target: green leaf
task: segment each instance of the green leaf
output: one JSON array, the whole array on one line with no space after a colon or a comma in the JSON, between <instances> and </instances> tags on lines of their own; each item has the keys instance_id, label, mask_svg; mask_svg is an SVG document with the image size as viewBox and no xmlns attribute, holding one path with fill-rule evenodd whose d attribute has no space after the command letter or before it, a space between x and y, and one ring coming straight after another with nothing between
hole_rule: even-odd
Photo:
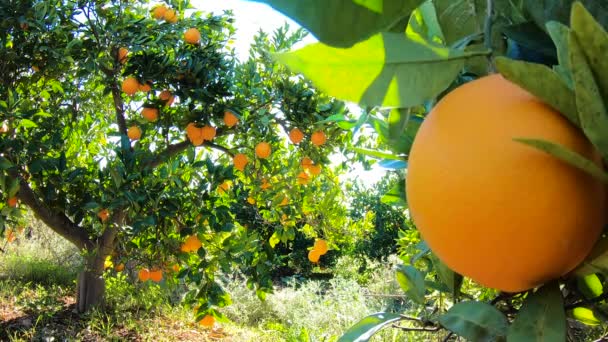
<instances>
[{"instance_id":1,"label":"green leaf","mask_svg":"<svg viewBox=\"0 0 608 342\"><path fill-rule=\"evenodd\" d=\"M21 119L19 122L19 123L18 127L23 128L35 128L39 126L34 122L28 119Z\"/></svg>"},{"instance_id":2,"label":"green leaf","mask_svg":"<svg viewBox=\"0 0 608 342\"><path fill-rule=\"evenodd\" d=\"M545 152L561 160L590 174L605 183L608 183L608 174L606 173L598 166L593 162L576 152L570 150L564 146L559 144L540 139L516 138L515 141L528 145Z\"/></svg>"},{"instance_id":3,"label":"green leaf","mask_svg":"<svg viewBox=\"0 0 608 342\"><path fill-rule=\"evenodd\" d=\"M401 179L403 180L398 181L396 185L388 192L381 198L381 202L389 205L393 205L399 207L407 207L407 202L405 188L405 179Z\"/></svg>"},{"instance_id":4,"label":"green leaf","mask_svg":"<svg viewBox=\"0 0 608 342\"><path fill-rule=\"evenodd\" d=\"M269 245L270 243L271 248L275 248L275 247L280 241L279 234L275 231L272 235L269 240Z\"/></svg>"},{"instance_id":5,"label":"green leaf","mask_svg":"<svg viewBox=\"0 0 608 342\"><path fill-rule=\"evenodd\" d=\"M10 168L14 166L9 160L4 157L0 156L0 170L5 170Z\"/></svg>"},{"instance_id":6,"label":"green leaf","mask_svg":"<svg viewBox=\"0 0 608 342\"><path fill-rule=\"evenodd\" d=\"M366 317L347 330L338 340L338 342L367 342L373 335L386 326L402 319L400 315L388 313L377 313Z\"/></svg>"},{"instance_id":7,"label":"green leaf","mask_svg":"<svg viewBox=\"0 0 608 342\"><path fill-rule=\"evenodd\" d=\"M591 326L596 326L601 324L601 321L595 317L593 311L587 308L581 307L577 307L572 310L571 314L573 318L584 324Z\"/></svg>"},{"instance_id":8,"label":"green leaf","mask_svg":"<svg viewBox=\"0 0 608 342\"><path fill-rule=\"evenodd\" d=\"M563 82L561 77L552 69L544 65L514 60L499 56L496 60L496 67L505 78L519 85L530 92L561 113L574 125L579 126L579 121L574 92Z\"/></svg>"},{"instance_id":9,"label":"green leaf","mask_svg":"<svg viewBox=\"0 0 608 342\"><path fill-rule=\"evenodd\" d=\"M583 293L586 298L591 299L600 296L603 292L603 286L601 281L596 274L590 274L583 277L577 278L577 286L579 290Z\"/></svg>"},{"instance_id":10,"label":"green leaf","mask_svg":"<svg viewBox=\"0 0 608 342\"><path fill-rule=\"evenodd\" d=\"M583 52L587 58L589 65L593 72L594 76L603 98L608 100L608 57L608 34L586 9L579 2L575 2L572 7L571 18L571 23L572 31L577 38L581 46L584 47ZM579 68L578 64L571 64Z\"/></svg>"},{"instance_id":11,"label":"green leaf","mask_svg":"<svg viewBox=\"0 0 608 342\"><path fill-rule=\"evenodd\" d=\"M442 283L446 285L450 292L455 296L457 296L460 290L463 280L463 276L457 273L452 270L446 265L435 255L431 253L431 259L438 276Z\"/></svg>"},{"instance_id":12,"label":"green leaf","mask_svg":"<svg viewBox=\"0 0 608 342\"><path fill-rule=\"evenodd\" d=\"M411 265L398 265L396 271L396 277L399 284L403 291L415 302L419 304L425 304L425 287L424 278L423 274Z\"/></svg>"},{"instance_id":13,"label":"green leaf","mask_svg":"<svg viewBox=\"0 0 608 342\"><path fill-rule=\"evenodd\" d=\"M507 340L509 342L525 342L532 341L539 342L566 341L566 318L563 304L563 300L558 282L552 282L540 288L534 293L530 293L526 299L515 320L509 329Z\"/></svg>"},{"instance_id":14,"label":"green leaf","mask_svg":"<svg viewBox=\"0 0 608 342\"><path fill-rule=\"evenodd\" d=\"M358 42L366 39L378 32L386 30L401 19L409 16L412 11L425 0L334 0L330 1L324 0L254 0L254 1L266 3L291 18L314 35L320 41L326 44L339 47L349 47Z\"/></svg>"},{"instance_id":15,"label":"green leaf","mask_svg":"<svg viewBox=\"0 0 608 342\"><path fill-rule=\"evenodd\" d=\"M399 157L393 154L386 152L379 151L361 148L355 148L352 148L352 150L358 153L368 156L381 159L384 159L397 160L399 161L404 160Z\"/></svg>"},{"instance_id":16,"label":"green leaf","mask_svg":"<svg viewBox=\"0 0 608 342\"><path fill-rule=\"evenodd\" d=\"M601 273L608 276L608 239L603 238L596 243L586 259L581 265L573 271L573 274L580 276L586 276L595 273Z\"/></svg>"},{"instance_id":17,"label":"green leaf","mask_svg":"<svg viewBox=\"0 0 608 342\"><path fill-rule=\"evenodd\" d=\"M608 114L599 89L589 65L583 53L582 48L573 32L570 32L569 39L570 62L572 66L576 66L572 70L577 109L581 127L588 138L601 154L604 160L608 160Z\"/></svg>"},{"instance_id":18,"label":"green leaf","mask_svg":"<svg viewBox=\"0 0 608 342\"><path fill-rule=\"evenodd\" d=\"M496 308L486 303L471 301L457 303L444 314L439 317L439 323L447 329L462 337L472 341L496 341L498 338L506 336L508 327L508 322L506 317Z\"/></svg>"},{"instance_id":19,"label":"green leaf","mask_svg":"<svg viewBox=\"0 0 608 342\"><path fill-rule=\"evenodd\" d=\"M551 21L546 24L546 28L556 47L559 65L554 66L554 70L561 76L568 87L572 89L573 85L572 76L570 70L571 69L570 64L568 42L568 37L570 30L567 26L555 21Z\"/></svg>"},{"instance_id":20,"label":"green leaf","mask_svg":"<svg viewBox=\"0 0 608 342\"><path fill-rule=\"evenodd\" d=\"M274 57L295 72L301 73L309 79L321 90L334 97L370 106L398 107L402 108L420 105L426 101L434 98L448 87L456 77L464 65L464 60L469 54L430 44L423 41L414 41L401 34L391 33L381 33L348 49L338 49L320 43L312 44L293 52L278 54Z\"/></svg>"},{"instance_id":21,"label":"green leaf","mask_svg":"<svg viewBox=\"0 0 608 342\"><path fill-rule=\"evenodd\" d=\"M415 10L411 14L406 32L409 37L418 37L423 40L430 41L438 44L445 45L445 38L438 20L435 7L431 1L426 1Z\"/></svg>"},{"instance_id":22,"label":"green leaf","mask_svg":"<svg viewBox=\"0 0 608 342\"><path fill-rule=\"evenodd\" d=\"M575 2L580 1L592 14L593 12L605 28L608 21L608 8L604 1L592 0L538 0L534 1L524 1L524 6L527 11L540 28L545 28L545 24L549 21L557 21L567 25L570 13L571 8Z\"/></svg>"}]
</instances>

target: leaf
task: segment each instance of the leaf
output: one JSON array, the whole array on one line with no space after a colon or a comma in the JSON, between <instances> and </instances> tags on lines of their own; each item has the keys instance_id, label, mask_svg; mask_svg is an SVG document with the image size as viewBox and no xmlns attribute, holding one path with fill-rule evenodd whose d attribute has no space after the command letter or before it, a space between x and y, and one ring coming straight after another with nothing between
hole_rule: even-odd
<instances>
[{"instance_id":1,"label":"leaf","mask_svg":"<svg viewBox=\"0 0 608 342\"><path fill-rule=\"evenodd\" d=\"M599 296L603 293L603 289L602 282L596 274L590 274L583 277L577 278L577 287L583 294L587 299L591 299Z\"/></svg>"},{"instance_id":2,"label":"leaf","mask_svg":"<svg viewBox=\"0 0 608 342\"><path fill-rule=\"evenodd\" d=\"M532 22L525 22L520 24L510 25L503 28L502 29L503 34L509 39L517 43L521 47L528 50L534 51L534 53L541 55L543 60L555 60L556 54L556 49L549 35Z\"/></svg>"},{"instance_id":3,"label":"leaf","mask_svg":"<svg viewBox=\"0 0 608 342\"><path fill-rule=\"evenodd\" d=\"M507 79L517 84L536 96L562 114L572 123L577 126L580 126L577 110L574 92L566 85L555 71L544 65L508 59L504 57L498 57L496 60L496 66L500 73Z\"/></svg>"},{"instance_id":4,"label":"leaf","mask_svg":"<svg viewBox=\"0 0 608 342\"><path fill-rule=\"evenodd\" d=\"M561 160L590 174L605 183L608 183L608 174L604 172L601 168L591 161L576 152L570 150L564 146L559 144L540 139L516 138L515 141L528 145L545 152Z\"/></svg>"},{"instance_id":5,"label":"leaf","mask_svg":"<svg viewBox=\"0 0 608 342\"><path fill-rule=\"evenodd\" d=\"M590 12L595 14L601 24L605 27L608 22L608 7L604 1L590 0L534 0L536 1L524 1L524 7L539 27L545 29L545 24L549 21L557 21L567 25L570 16L572 4L577 1L581 1L582 3Z\"/></svg>"},{"instance_id":6,"label":"leaf","mask_svg":"<svg viewBox=\"0 0 608 342\"><path fill-rule=\"evenodd\" d=\"M436 10L432 2L430 1L426 1L415 10L411 14L406 31L406 34L410 37L418 37L423 40L430 41L438 44L445 45L445 38L438 20Z\"/></svg>"},{"instance_id":7,"label":"leaf","mask_svg":"<svg viewBox=\"0 0 608 342\"><path fill-rule=\"evenodd\" d=\"M383 159L387 159L401 161L403 160L399 157L393 154L386 152L360 148L354 147L356 148L352 148L352 150L358 153L376 158Z\"/></svg>"},{"instance_id":8,"label":"leaf","mask_svg":"<svg viewBox=\"0 0 608 342\"><path fill-rule=\"evenodd\" d=\"M28 119L21 119L19 122L19 123L18 127L23 128L35 128L39 126L34 122Z\"/></svg>"},{"instance_id":9,"label":"leaf","mask_svg":"<svg viewBox=\"0 0 608 342\"><path fill-rule=\"evenodd\" d=\"M604 160L608 160L608 118L608 114L599 89L589 65L583 53L582 48L579 43L573 32L569 33L570 64L575 67L572 70L576 102L581 127L587 137L596 148L598 149Z\"/></svg>"},{"instance_id":10,"label":"leaf","mask_svg":"<svg viewBox=\"0 0 608 342\"><path fill-rule=\"evenodd\" d=\"M338 342L367 342L373 335L386 326L402 319L400 315L388 313L378 313L365 317L350 328L338 339Z\"/></svg>"},{"instance_id":11,"label":"leaf","mask_svg":"<svg viewBox=\"0 0 608 342\"><path fill-rule=\"evenodd\" d=\"M434 268L436 271L438 276L442 283L446 285L449 290L454 296L458 295L463 280L463 276L457 273L452 270L446 265L435 255L431 254Z\"/></svg>"},{"instance_id":12,"label":"leaf","mask_svg":"<svg viewBox=\"0 0 608 342\"><path fill-rule=\"evenodd\" d=\"M525 342L532 341L539 342L544 341L549 342L566 340L566 318L563 304L563 300L558 282L552 282L542 287L533 293L529 293L509 330L507 338L507 342Z\"/></svg>"},{"instance_id":13,"label":"leaf","mask_svg":"<svg viewBox=\"0 0 608 342\"><path fill-rule=\"evenodd\" d=\"M578 276L586 276L595 273L601 273L608 276L608 239L600 239L594 246L592 250L589 254L585 261L574 270L573 273Z\"/></svg>"},{"instance_id":14,"label":"leaf","mask_svg":"<svg viewBox=\"0 0 608 342\"><path fill-rule=\"evenodd\" d=\"M595 317L593 311L587 308L582 307L578 307L573 309L571 313L573 318L584 324L591 326L596 326L601 324L601 321Z\"/></svg>"},{"instance_id":15,"label":"leaf","mask_svg":"<svg viewBox=\"0 0 608 342\"><path fill-rule=\"evenodd\" d=\"M410 265L398 265L396 271L396 277L399 284L403 291L415 302L419 304L425 304L425 288L424 277L420 271Z\"/></svg>"},{"instance_id":16,"label":"leaf","mask_svg":"<svg viewBox=\"0 0 608 342\"><path fill-rule=\"evenodd\" d=\"M608 57L608 35L598 22L594 20L593 16L585 9L581 3L575 2L572 7L571 18L571 25L572 31L577 38L581 46L584 47L583 52L587 58L589 65L593 72L594 76L603 98L608 100ZM576 66L578 69L578 64L571 64Z\"/></svg>"},{"instance_id":17,"label":"leaf","mask_svg":"<svg viewBox=\"0 0 608 342\"><path fill-rule=\"evenodd\" d=\"M280 241L279 234L275 231L272 235L269 240L269 245L270 243L271 248L275 248L275 247Z\"/></svg>"},{"instance_id":18,"label":"leaf","mask_svg":"<svg viewBox=\"0 0 608 342\"><path fill-rule=\"evenodd\" d=\"M381 198L382 203L399 207L407 207L407 202L405 188L405 179L401 179L394 187Z\"/></svg>"},{"instance_id":19,"label":"leaf","mask_svg":"<svg viewBox=\"0 0 608 342\"><path fill-rule=\"evenodd\" d=\"M442 326L460 336L472 341L495 341L497 338L506 336L508 327L508 322L506 317L497 309L489 304L473 301L459 302L453 306L444 314L439 317L438 321Z\"/></svg>"},{"instance_id":20,"label":"leaf","mask_svg":"<svg viewBox=\"0 0 608 342\"><path fill-rule=\"evenodd\" d=\"M253 0L259 2L267 3L275 9L291 18L314 35L319 41L332 46L341 47L349 47L358 42L366 39L378 32L386 30L401 19L409 16L412 11L425 0L334 0L330 1L324 0Z\"/></svg>"},{"instance_id":21,"label":"leaf","mask_svg":"<svg viewBox=\"0 0 608 342\"><path fill-rule=\"evenodd\" d=\"M5 170L10 168L14 166L9 160L4 157L0 156L0 170Z\"/></svg>"},{"instance_id":22,"label":"leaf","mask_svg":"<svg viewBox=\"0 0 608 342\"><path fill-rule=\"evenodd\" d=\"M554 70L561 76L568 87L572 89L573 85L572 76L570 70L571 69L570 64L568 42L568 37L570 30L567 26L555 21L551 21L546 24L546 28L556 48L559 65L554 66Z\"/></svg>"},{"instance_id":23,"label":"leaf","mask_svg":"<svg viewBox=\"0 0 608 342\"><path fill-rule=\"evenodd\" d=\"M334 97L358 103L365 106L377 106L406 108L422 104L426 101L434 98L448 87L456 77L464 65L464 58L471 54L433 45L423 41L414 41L401 34L391 33L381 33L348 49L338 49L320 43L312 44L293 52L276 54L275 58L295 72L301 73L309 79L321 90Z\"/></svg>"}]
</instances>

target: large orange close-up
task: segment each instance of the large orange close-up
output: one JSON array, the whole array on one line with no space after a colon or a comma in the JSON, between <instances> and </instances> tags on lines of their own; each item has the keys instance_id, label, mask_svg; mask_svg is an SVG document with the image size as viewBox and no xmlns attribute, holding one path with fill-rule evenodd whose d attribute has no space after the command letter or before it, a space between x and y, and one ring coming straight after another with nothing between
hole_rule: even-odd
<instances>
[{"instance_id":1,"label":"large orange close-up","mask_svg":"<svg viewBox=\"0 0 608 342\"><path fill-rule=\"evenodd\" d=\"M561 115L524 90L498 75L492 75L465 84L444 97L425 119L415 139L409 158L406 189L410 213L423 238L435 254L452 269L486 286L509 292L524 291L566 274L583 261L598 238L604 223L605 191L600 181L544 152L515 141L516 138L544 139L564 146L601 165L600 155L581 132Z\"/></svg>"}]
</instances>

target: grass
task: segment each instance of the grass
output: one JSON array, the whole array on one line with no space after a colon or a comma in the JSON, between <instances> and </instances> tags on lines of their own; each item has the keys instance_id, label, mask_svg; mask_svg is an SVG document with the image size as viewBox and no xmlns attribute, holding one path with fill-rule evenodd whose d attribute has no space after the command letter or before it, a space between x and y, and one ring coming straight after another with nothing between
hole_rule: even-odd
<instances>
[{"instance_id":1,"label":"grass","mask_svg":"<svg viewBox=\"0 0 608 342\"><path fill-rule=\"evenodd\" d=\"M103 311L96 310L84 315L76 315L74 294L76 274L81 267L79 254L70 245L43 226L32 226L31 239L21 236L15 243L2 247L5 253L0 253L0 341L60 340L93 341L129 340L136 341L217 341L336 341L346 329L367 315L380 311L401 312L409 308L394 278L392 267L398 260L394 258L383 264L368 261L368 267L362 272L362 261L346 257L339 260L335 277L329 280L310 280L294 277L286 278L277 284L274 293L268 295L265 301L260 301L254 293L246 288L245 282L234 277L224 285L233 298L233 305L221 310L232 321L219 323L213 330L207 330L194 322L192 311L178 304L179 292L164 283L160 284L132 282L126 273L108 273L106 279L106 305ZM425 336L407 334L396 329L386 329L371 341L413 341L428 340ZM383 296L388 293L396 296Z\"/></svg>"}]
</instances>

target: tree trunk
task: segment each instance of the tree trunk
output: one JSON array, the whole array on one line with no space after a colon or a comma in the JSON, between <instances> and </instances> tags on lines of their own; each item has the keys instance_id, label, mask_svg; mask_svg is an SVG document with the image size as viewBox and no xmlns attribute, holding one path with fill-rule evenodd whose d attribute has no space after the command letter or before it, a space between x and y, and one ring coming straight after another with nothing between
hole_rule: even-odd
<instances>
[{"instance_id":1,"label":"tree trunk","mask_svg":"<svg viewBox=\"0 0 608 342\"><path fill-rule=\"evenodd\" d=\"M105 292L105 282L103 278L103 272L105 256L102 256L103 253L95 252L93 254L89 254L84 270L78 274L76 306L78 312L83 313L88 311L97 306L102 305Z\"/></svg>"}]
</instances>

